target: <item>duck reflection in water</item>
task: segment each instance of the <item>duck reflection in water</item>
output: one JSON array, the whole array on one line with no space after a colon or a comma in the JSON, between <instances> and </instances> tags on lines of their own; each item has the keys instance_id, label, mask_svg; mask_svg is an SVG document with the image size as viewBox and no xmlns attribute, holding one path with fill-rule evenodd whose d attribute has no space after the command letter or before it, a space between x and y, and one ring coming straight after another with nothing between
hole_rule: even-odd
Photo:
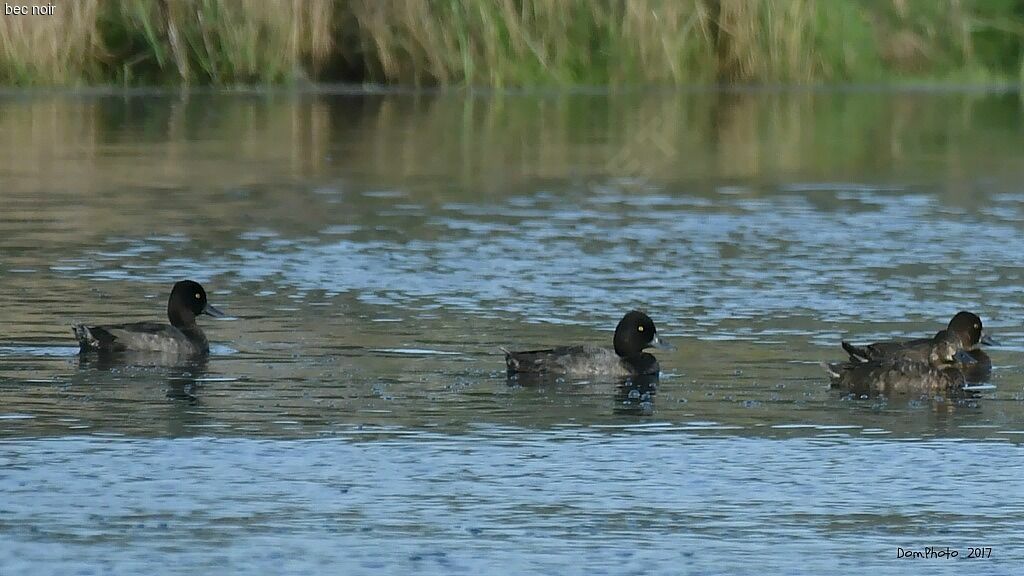
<instances>
[{"instance_id":1,"label":"duck reflection in water","mask_svg":"<svg viewBox=\"0 0 1024 576\"><path fill-rule=\"evenodd\" d=\"M655 398L659 381L659 375L644 375L621 378L596 378L567 380L566 378L539 374L520 374L516 376L509 375L505 381L511 387L535 390L546 398L550 393L561 399L569 399L574 397L587 398L584 402L588 402L593 398L603 396L611 392L612 412L617 415L652 416L655 409Z\"/></svg>"},{"instance_id":2,"label":"duck reflection in water","mask_svg":"<svg viewBox=\"0 0 1024 576\"><path fill-rule=\"evenodd\" d=\"M165 375L167 384L166 395L168 399L185 400L193 404L199 401L197 390L200 379L207 373L208 356L200 356L189 358L184 358L176 354L167 354L156 352L132 352L130 353L79 355L78 363L81 370L91 369L104 372L125 371L148 371L159 372Z\"/></svg>"},{"instance_id":3,"label":"duck reflection in water","mask_svg":"<svg viewBox=\"0 0 1024 576\"><path fill-rule=\"evenodd\" d=\"M617 385L614 399L615 403L613 411L616 414L642 416L650 416L654 414L655 406L654 401L659 380L657 375L637 376L624 380Z\"/></svg>"}]
</instances>

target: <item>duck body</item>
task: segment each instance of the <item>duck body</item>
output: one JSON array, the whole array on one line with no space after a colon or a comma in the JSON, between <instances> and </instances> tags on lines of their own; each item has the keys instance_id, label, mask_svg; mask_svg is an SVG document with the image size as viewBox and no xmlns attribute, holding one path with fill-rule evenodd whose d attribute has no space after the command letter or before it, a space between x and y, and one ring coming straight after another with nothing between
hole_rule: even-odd
<instances>
[{"instance_id":1,"label":"duck body","mask_svg":"<svg viewBox=\"0 0 1024 576\"><path fill-rule=\"evenodd\" d=\"M915 354L900 354L869 360L856 360L826 365L832 388L840 389L861 396L915 396L960 395L968 382L964 368L972 366L976 361L961 348L957 340L946 335L930 341L924 359Z\"/></svg>"},{"instance_id":2,"label":"duck body","mask_svg":"<svg viewBox=\"0 0 1024 576\"><path fill-rule=\"evenodd\" d=\"M948 338L967 355L958 357L969 361L959 363L959 367L969 382L980 382L988 380L992 371L992 360L986 352L979 348L980 344L993 345L997 344L984 333L981 319L973 313L962 311L953 317L946 329L939 331L934 337L903 340L882 341L863 346L859 346L843 341L842 345L852 363L867 363L896 358L903 358L913 361L927 363L934 344Z\"/></svg>"},{"instance_id":3,"label":"duck body","mask_svg":"<svg viewBox=\"0 0 1024 576\"><path fill-rule=\"evenodd\" d=\"M175 283L168 301L168 317L171 323L142 322L108 325L95 325L75 324L72 329L80 345L81 353L95 352L108 354L132 352L156 352L170 355L187 356L201 355L209 353L209 344L206 336L196 322L196 316L204 314L216 317L224 315L209 303L205 291L197 282L186 280Z\"/></svg>"},{"instance_id":4,"label":"duck body","mask_svg":"<svg viewBox=\"0 0 1024 576\"><path fill-rule=\"evenodd\" d=\"M643 353L631 358L623 358L617 355L613 349L588 345L576 345L540 350L513 352L506 351L506 363L509 374L523 373L534 374L550 374L574 377L591 377L595 376L626 377L638 375L657 375L660 371L660 367L654 355Z\"/></svg>"},{"instance_id":5,"label":"duck body","mask_svg":"<svg viewBox=\"0 0 1024 576\"><path fill-rule=\"evenodd\" d=\"M889 341L876 343L865 346L856 346L843 341L843 348L849 353L851 362L858 363L884 361L888 359L901 358L918 362L926 362L933 339L922 338L903 341ZM973 359L973 363L963 364L959 367L968 381L973 382L983 382L990 378L993 364L990 356L982 349L964 350L964 353ZM946 331L940 331L935 338L941 338Z\"/></svg>"},{"instance_id":6,"label":"duck body","mask_svg":"<svg viewBox=\"0 0 1024 576\"><path fill-rule=\"evenodd\" d=\"M196 326L194 330L187 329L184 331L171 325L153 322L139 322L134 323L115 325L87 326L81 324L71 327L81 346L81 351L118 352L138 351L143 352L159 352L177 355L193 355L207 353L209 349L208 341L204 333Z\"/></svg>"},{"instance_id":7,"label":"duck body","mask_svg":"<svg viewBox=\"0 0 1024 576\"><path fill-rule=\"evenodd\" d=\"M897 357L884 360L865 362L836 364L829 365L829 373L832 387L846 391L859 396L928 396L957 394L961 392L967 381L963 371L957 367L940 368L904 357Z\"/></svg>"},{"instance_id":8,"label":"duck body","mask_svg":"<svg viewBox=\"0 0 1024 576\"><path fill-rule=\"evenodd\" d=\"M642 375L659 375L660 366L656 358L643 350L650 348L672 349L672 346L658 336L654 322L645 314L635 310L627 313L617 326L613 340L614 347L610 348L588 345L573 345L526 351L515 352L504 349L508 376L525 375L577 377L612 377L619 378Z\"/></svg>"}]
</instances>

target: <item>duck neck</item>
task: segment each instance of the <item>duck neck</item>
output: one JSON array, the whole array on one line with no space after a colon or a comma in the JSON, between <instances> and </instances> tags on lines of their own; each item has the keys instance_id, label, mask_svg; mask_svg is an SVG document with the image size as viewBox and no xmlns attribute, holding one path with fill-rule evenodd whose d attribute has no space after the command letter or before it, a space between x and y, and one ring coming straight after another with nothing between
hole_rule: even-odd
<instances>
[{"instance_id":1,"label":"duck neck","mask_svg":"<svg viewBox=\"0 0 1024 576\"><path fill-rule=\"evenodd\" d=\"M641 352L627 357L620 356L623 362L631 366L639 374L655 374L660 370L656 359L652 354Z\"/></svg>"},{"instance_id":2,"label":"duck neck","mask_svg":"<svg viewBox=\"0 0 1024 576\"><path fill-rule=\"evenodd\" d=\"M209 344L204 332L200 328L197 324L194 323L190 326L179 327L179 330L185 335L187 339L203 351L209 351Z\"/></svg>"},{"instance_id":3,"label":"duck neck","mask_svg":"<svg viewBox=\"0 0 1024 576\"><path fill-rule=\"evenodd\" d=\"M175 306L172 299L168 304L167 314L171 325L181 331L186 337L191 342L201 350L208 351L208 341L205 335L196 322L196 316L189 307Z\"/></svg>"},{"instance_id":4,"label":"duck neck","mask_svg":"<svg viewBox=\"0 0 1024 576\"><path fill-rule=\"evenodd\" d=\"M180 310L174 307L168 306L168 317L171 325L184 331L186 329L190 327L197 327L195 316L190 310Z\"/></svg>"}]
</instances>

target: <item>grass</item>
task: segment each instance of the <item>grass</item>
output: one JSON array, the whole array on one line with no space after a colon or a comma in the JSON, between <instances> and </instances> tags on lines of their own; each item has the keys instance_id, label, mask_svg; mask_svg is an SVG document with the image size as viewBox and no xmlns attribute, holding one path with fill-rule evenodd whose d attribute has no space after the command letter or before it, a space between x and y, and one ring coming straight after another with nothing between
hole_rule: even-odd
<instances>
[{"instance_id":1,"label":"grass","mask_svg":"<svg viewBox=\"0 0 1024 576\"><path fill-rule=\"evenodd\" d=\"M1014 0L566 0L159 0L61 0L53 17L0 16L0 83L17 86L107 84L139 85L190 84L224 85L340 81L422 85L548 86L652 84L877 82L907 79L1020 81L1024 75L1024 3Z\"/></svg>"}]
</instances>

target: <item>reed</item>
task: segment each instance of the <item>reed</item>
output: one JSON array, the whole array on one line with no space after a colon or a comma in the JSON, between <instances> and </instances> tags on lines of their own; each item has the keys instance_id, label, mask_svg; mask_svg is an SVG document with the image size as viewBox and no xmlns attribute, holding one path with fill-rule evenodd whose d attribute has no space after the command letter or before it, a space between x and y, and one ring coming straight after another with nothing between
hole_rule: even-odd
<instances>
[{"instance_id":1,"label":"reed","mask_svg":"<svg viewBox=\"0 0 1024 576\"><path fill-rule=\"evenodd\" d=\"M92 75L102 51L101 45L102 39L98 36L96 26L99 10L99 0L83 0L74 2L61 3L55 16L0 16L0 83L11 85L61 85L72 84Z\"/></svg>"},{"instance_id":2,"label":"reed","mask_svg":"<svg viewBox=\"0 0 1024 576\"><path fill-rule=\"evenodd\" d=\"M371 81L405 83L456 83L497 86L648 83L678 83L714 79L711 13L703 1L677 2L669 0L637 0L629 2L590 2L579 0L497 0L487 3L458 0L431 2L427 0L354 0L350 5L359 35L359 52L365 55L365 77Z\"/></svg>"},{"instance_id":3,"label":"reed","mask_svg":"<svg viewBox=\"0 0 1024 576\"><path fill-rule=\"evenodd\" d=\"M151 82L213 83L217 85L247 83L273 83L303 78L308 73L316 74L331 52L333 41L332 21L335 4L329 0L157 0L118 0L109 3L103 36L116 56L108 73L124 83Z\"/></svg>"},{"instance_id":4,"label":"reed","mask_svg":"<svg viewBox=\"0 0 1024 576\"><path fill-rule=\"evenodd\" d=\"M538 86L766 82L809 83L936 79L987 80L1021 79L1024 68L1024 16L1012 0L852 0L844 3L808 0L419 0L58 0L55 17L0 16L0 82L8 85L145 84L209 84L216 85L290 83L312 80L434 85Z\"/></svg>"}]
</instances>

